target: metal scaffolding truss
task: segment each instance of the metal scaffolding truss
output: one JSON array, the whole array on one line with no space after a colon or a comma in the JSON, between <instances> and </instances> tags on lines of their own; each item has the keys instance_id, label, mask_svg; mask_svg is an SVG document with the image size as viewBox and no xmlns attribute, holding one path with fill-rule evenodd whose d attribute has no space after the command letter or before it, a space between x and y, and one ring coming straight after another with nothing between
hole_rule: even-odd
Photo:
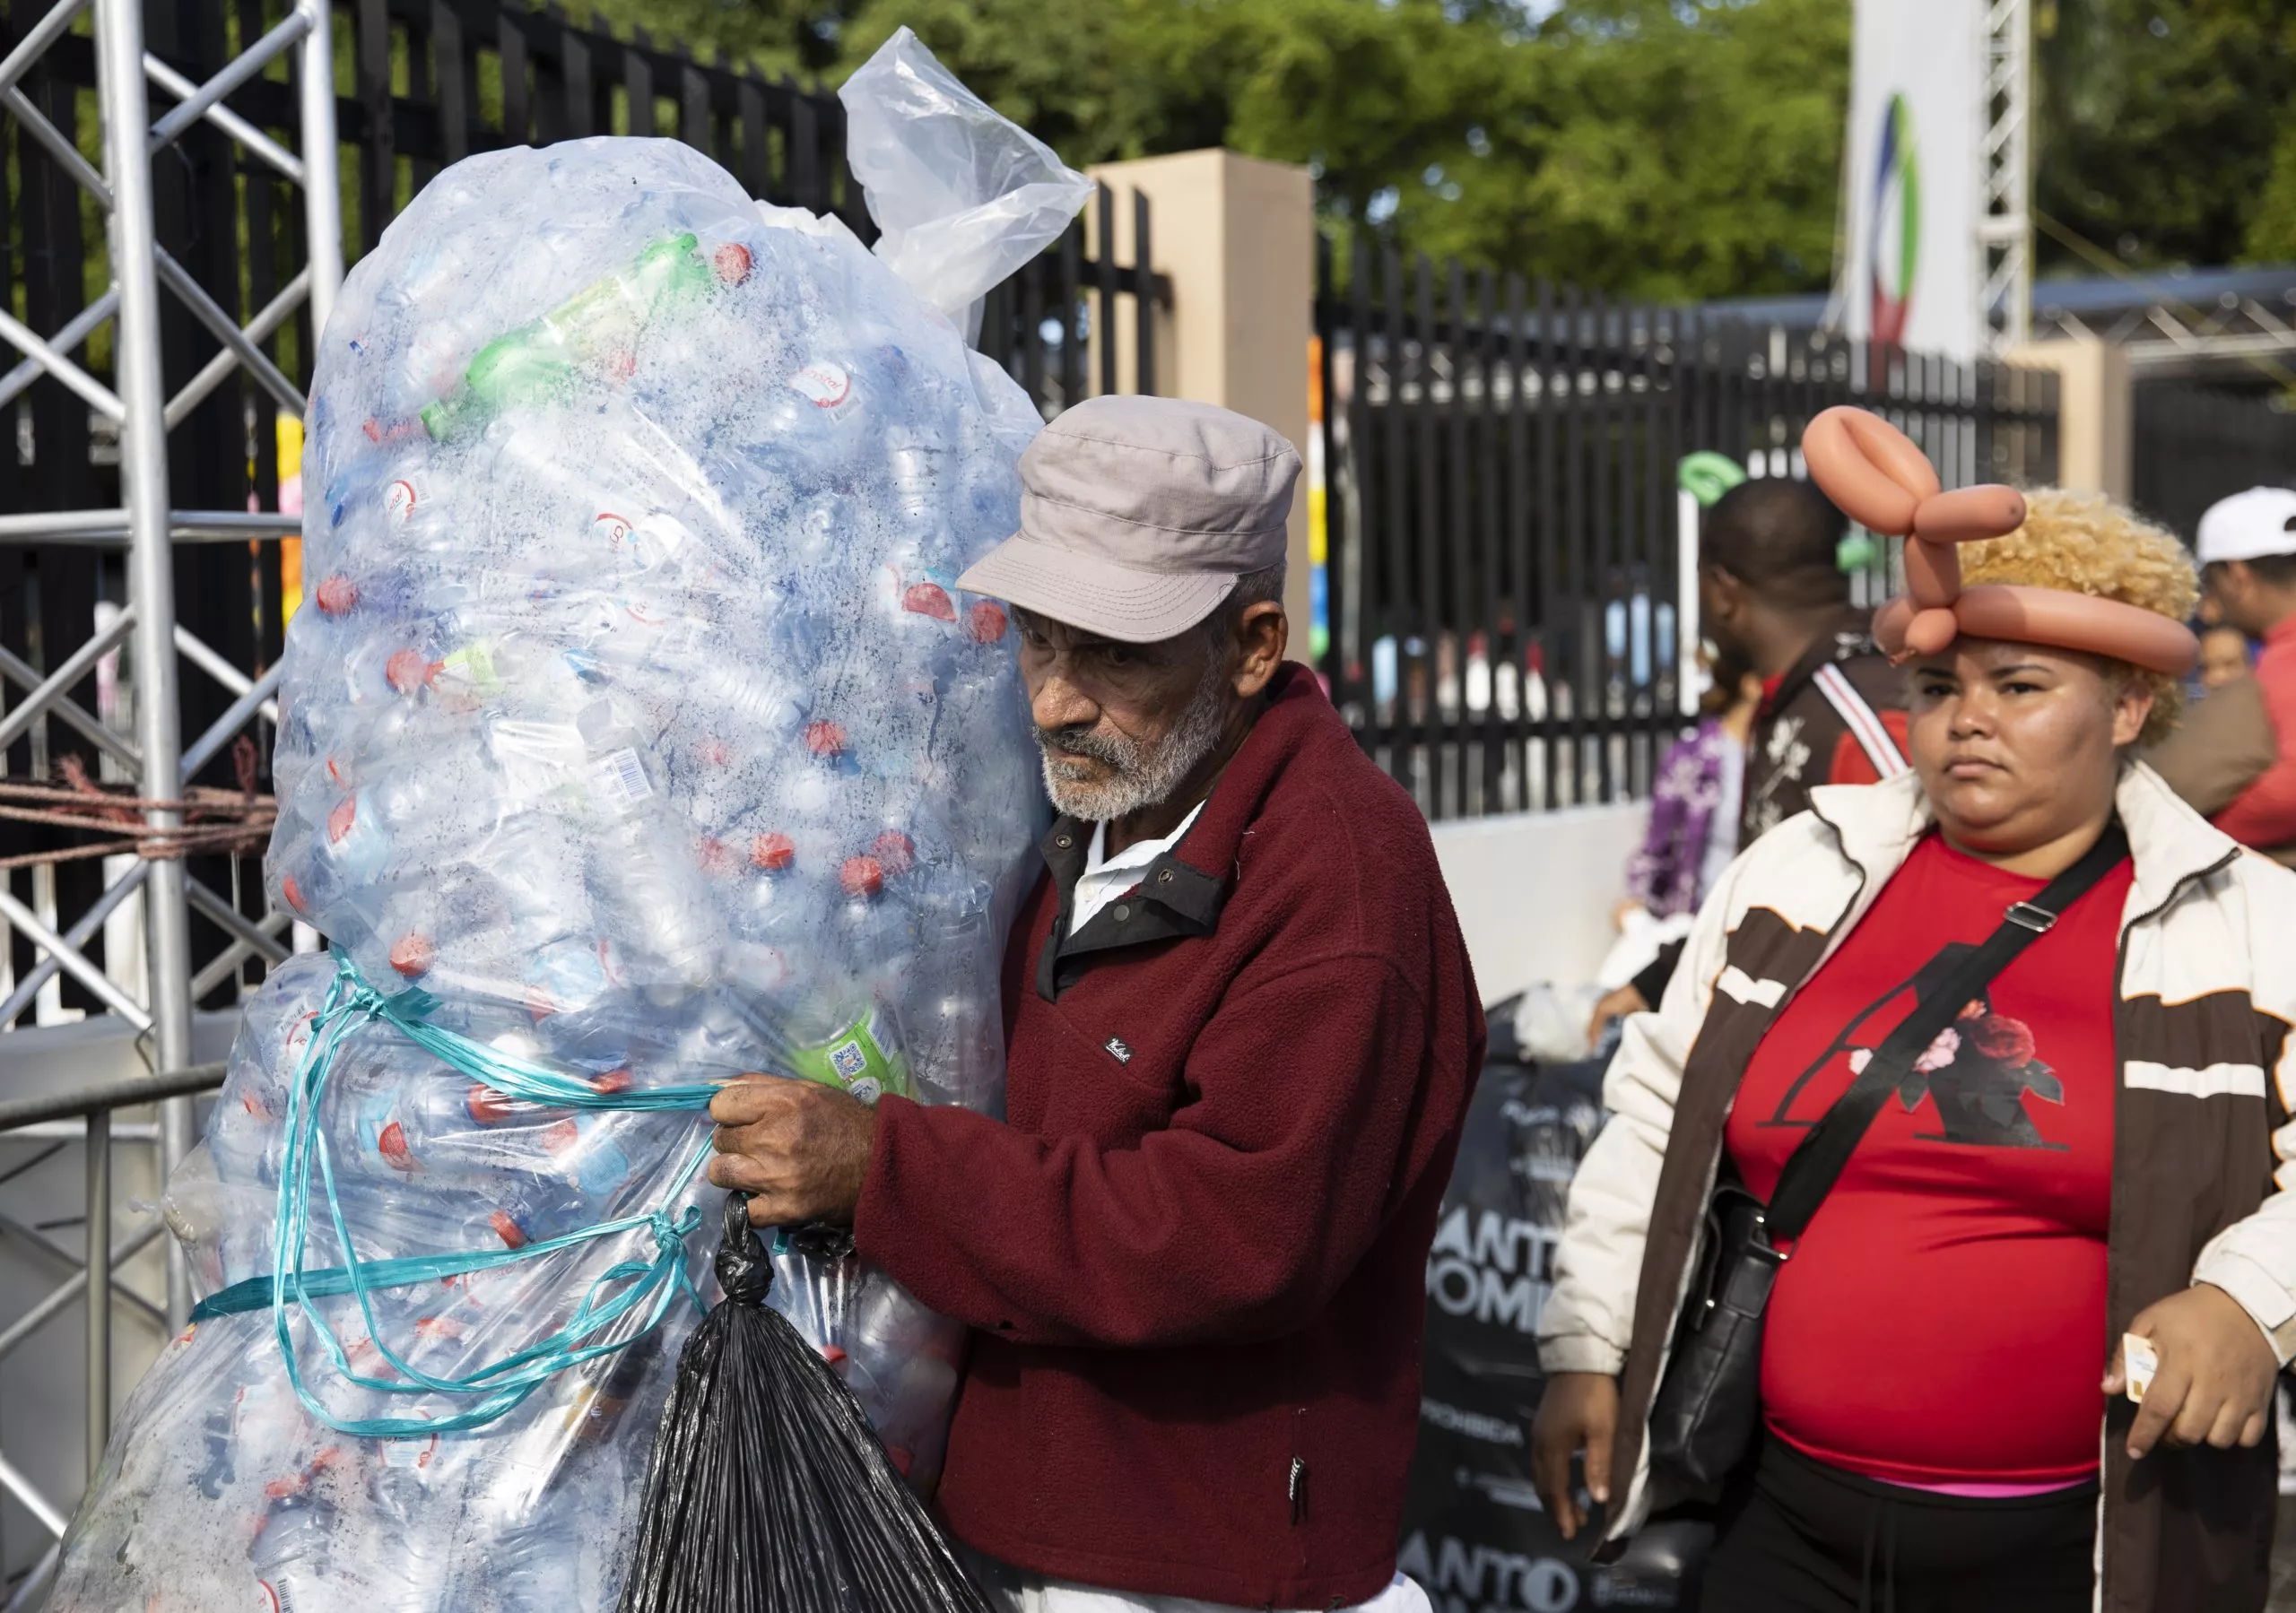
<instances>
[{"instance_id":1,"label":"metal scaffolding truss","mask_svg":"<svg viewBox=\"0 0 2296 1613\"><path fill-rule=\"evenodd\" d=\"M1979 224L1979 318L1988 351L1997 358L2030 338L2032 283L2031 217L2031 212L2032 65L2031 0L1991 0L1986 10L1983 70L1985 128L1980 149L1983 214Z\"/></svg>"},{"instance_id":2,"label":"metal scaffolding truss","mask_svg":"<svg viewBox=\"0 0 2296 1613\"><path fill-rule=\"evenodd\" d=\"M42 375L56 379L118 431L121 507L0 516L0 543L93 545L125 550L127 603L75 649L49 646L42 670L0 648L0 677L25 692L0 718L0 752L48 717L70 726L108 756L141 801L148 853L74 920L48 922L0 884L0 917L40 955L0 1005L0 1026L11 1022L59 974L77 982L135 1031L161 1092L190 1091L195 1001L251 955L283 958L284 915L257 920L190 875L182 856L168 854L168 831L181 831L189 781L258 715L276 720L277 667L254 678L176 620L173 545L280 537L299 530L295 516L170 507L168 433L240 370L283 408L300 414L304 397L262 347L302 307L322 330L343 278L332 23L327 0L298 0L284 18L203 83L193 83L145 49L142 0L60 0L0 62L0 112L103 209L112 283L58 331L33 331L0 304L0 337L22 357L0 379L0 405L13 403ZM154 218L153 162L203 121L301 189L308 262L244 326L158 243ZM18 86L59 40L92 31L104 159L100 172ZM226 99L293 51L300 140L291 151L232 110ZM88 1122L90 1298L110 1288L110 1267L157 1233L156 1220L109 1253L109 1143ZM124 648L132 658L135 691L133 734L116 732L69 695L105 656ZM164 391L161 353L162 297L177 299L221 350L171 397ZM145 952L141 999L85 950L110 916L133 898L141 899ZM109 1407L109 1305L89 1305L91 1464L100 1456ZM178 682L184 662L228 691L229 707L186 744ZM160 1166L170 1169L193 1142L191 1098L172 1095L160 1106ZM230 935L230 948L195 978L188 921L195 907ZM109 320L114 364L109 386L73 356ZM0 1485L51 1527L60 1517L2 1457ZM179 1327L190 1300L179 1255L170 1265L165 1320ZM48 1309L0 1332L3 1351L73 1295L59 1288ZM166 109L153 117L151 88L157 87ZM43 1573L18 1589L18 1600L35 1591Z\"/></svg>"}]
</instances>

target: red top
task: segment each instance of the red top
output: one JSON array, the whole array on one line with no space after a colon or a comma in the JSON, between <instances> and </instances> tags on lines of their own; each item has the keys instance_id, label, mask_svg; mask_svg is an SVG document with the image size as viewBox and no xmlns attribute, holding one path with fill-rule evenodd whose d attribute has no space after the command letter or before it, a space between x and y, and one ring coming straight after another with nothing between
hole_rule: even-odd
<instances>
[{"instance_id":1,"label":"red top","mask_svg":"<svg viewBox=\"0 0 2296 1613\"><path fill-rule=\"evenodd\" d=\"M2292 617L2269 629L2254 671L2279 741L2279 759L2211 820L2217 828L2245 845L2267 851L2296 842L2296 617Z\"/></svg>"},{"instance_id":2,"label":"red top","mask_svg":"<svg viewBox=\"0 0 2296 1613\"><path fill-rule=\"evenodd\" d=\"M2112 1019L2118 924L2133 875L2126 860L2009 966L1925 1054L1897 1100L1887 1102L1778 1279L1767 1317L1761 1394L1772 1431L1820 1461L1873 1477L1907 1484L2042 1483L2079 1479L2098 1466L2115 1077ZM1996 929L2005 907L2043 888L1947 848L1935 835L1923 840L1844 943L1779 1016L1752 1058L1726 1128L1729 1153L1752 1191L1767 1199L1790 1152L1934 978L1962 956L1932 963L1948 942L1974 947Z\"/></svg>"},{"instance_id":3,"label":"red top","mask_svg":"<svg viewBox=\"0 0 2296 1613\"><path fill-rule=\"evenodd\" d=\"M1368 759L1305 667L1292 665L1193 826L1127 899L1091 921L1092 946L1043 961L1063 893L1040 880L1013 930L1004 979L1007 1120L885 1097L855 1227L858 1249L926 1305L975 1329L938 1500L952 1533L987 1555L1055 1579L1244 1607L1327 1608L1370 1600L1393 1579L1406 1477L1418 1429L1426 1258L1483 1045L1483 1019L1426 824L1411 800ZM1088 829L1064 820L1045 846L1065 884L1082 872Z\"/></svg>"}]
</instances>

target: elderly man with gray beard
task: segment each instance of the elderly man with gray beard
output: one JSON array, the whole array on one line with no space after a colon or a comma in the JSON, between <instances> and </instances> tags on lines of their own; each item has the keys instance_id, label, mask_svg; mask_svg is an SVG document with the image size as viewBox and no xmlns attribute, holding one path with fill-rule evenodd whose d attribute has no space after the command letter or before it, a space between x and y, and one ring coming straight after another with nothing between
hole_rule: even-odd
<instances>
[{"instance_id":1,"label":"elderly man with gray beard","mask_svg":"<svg viewBox=\"0 0 2296 1613\"><path fill-rule=\"evenodd\" d=\"M1059 416L1022 458L1022 529L960 581L1014 606L1022 669L1057 820L1042 845L1047 869L1014 924L1003 980L1008 1072L1007 1119L886 1097L873 1110L830 1088L788 1080L748 1081L720 1095L715 1182L748 1190L760 1223L850 1222L859 1253L973 1333L937 1506L996 1605L1016 1613L1212 1613L1223 1609L1423 1610L1425 1597L1396 1574L1397 1525L1418 1418L1423 1265L1484 1040L1474 982L1424 823L1409 798L1365 758L1307 667L1284 662L1283 554L1299 455L1280 436L1231 412L1168 400L1108 396Z\"/></svg>"}]
</instances>

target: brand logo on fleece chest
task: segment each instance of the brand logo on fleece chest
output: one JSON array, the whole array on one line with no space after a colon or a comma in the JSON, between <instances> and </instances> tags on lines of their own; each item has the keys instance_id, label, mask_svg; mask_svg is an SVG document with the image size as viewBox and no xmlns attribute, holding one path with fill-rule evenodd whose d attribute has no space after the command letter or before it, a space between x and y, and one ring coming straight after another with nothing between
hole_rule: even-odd
<instances>
[{"instance_id":1,"label":"brand logo on fleece chest","mask_svg":"<svg viewBox=\"0 0 2296 1613\"><path fill-rule=\"evenodd\" d=\"M1120 1063L1129 1064L1134 1055L1131 1047L1120 1037L1111 1036L1104 1043L1104 1049Z\"/></svg>"}]
</instances>

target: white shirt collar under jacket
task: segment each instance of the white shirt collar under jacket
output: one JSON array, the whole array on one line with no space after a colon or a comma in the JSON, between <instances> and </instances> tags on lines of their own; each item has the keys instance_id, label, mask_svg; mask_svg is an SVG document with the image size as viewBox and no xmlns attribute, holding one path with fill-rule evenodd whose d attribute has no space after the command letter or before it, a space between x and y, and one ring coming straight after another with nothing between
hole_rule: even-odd
<instances>
[{"instance_id":1,"label":"white shirt collar under jacket","mask_svg":"<svg viewBox=\"0 0 2296 1613\"><path fill-rule=\"evenodd\" d=\"M1104 858L1106 824L1095 824L1083 873L1078 878L1074 893L1068 934L1075 934L1103 908L1138 882L1137 875L1159 856L1172 847L1186 833L1204 808L1200 802L1166 837L1135 842L1112 858Z\"/></svg>"}]
</instances>

